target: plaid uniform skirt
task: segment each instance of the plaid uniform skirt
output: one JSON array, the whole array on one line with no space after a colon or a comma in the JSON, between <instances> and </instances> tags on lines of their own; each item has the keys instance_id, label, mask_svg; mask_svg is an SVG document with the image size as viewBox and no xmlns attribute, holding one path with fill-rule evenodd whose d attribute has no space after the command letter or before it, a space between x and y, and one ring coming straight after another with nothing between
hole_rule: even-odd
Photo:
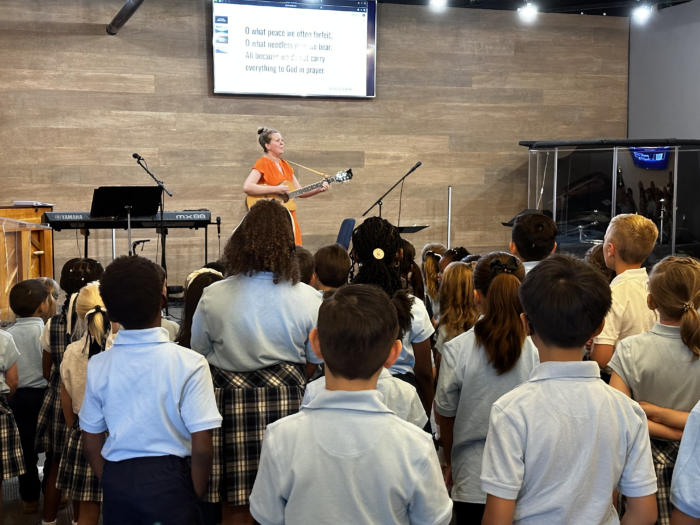
<instances>
[{"instance_id":1,"label":"plaid uniform skirt","mask_svg":"<svg viewBox=\"0 0 700 525\"><path fill-rule=\"evenodd\" d=\"M236 373L211 367L217 405L223 418L222 427L213 430L214 457L211 476L204 500L210 502L226 501L230 505L247 505L257 473L265 430L268 425L284 417L298 412L303 398L305 386L305 365L289 363L280 363L255 372Z\"/></svg>"},{"instance_id":2,"label":"plaid uniform skirt","mask_svg":"<svg viewBox=\"0 0 700 525\"><path fill-rule=\"evenodd\" d=\"M656 497L658 513L656 525L670 525L673 506L670 501L671 487L673 472L680 445L679 441L668 441L651 438L650 440L653 462L657 480L657 489ZM626 498L620 494L619 503L619 512L621 518L626 510Z\"/></svg>"},{"instance_id":3,"label":"plaid uniform skirt","mask_svg":"<svg viewBox=\"0 0 700 525\"><path fill-rule=\"evenodd\" d=\"M82 436L77 415L75 422L69 430L59 466L56 487L64 491L64 496L76 501L102 501L102 490L100 482L83 454Z\"/></svg>"},{"instance_id":4,"label":"plaid uniform skirt","mask_svg":"<svg viewBox=\"0 0 700 525\"><path fill-rule=\"evenodd\" d=\"M54 373L55 367L52 367L49 385L45 393L37 424L37 430L35 446L35 451L39 453L43 452L52 456L55 463L59 461L65 444L69 429L65 421L62 409L60 397L60 373Z\"/></svg>"},{"instance_id":5,"label":"plaid uniform skirt","mask_svg":"<svg viewBox=\"0 0 700 525\"><path fill-rule=\"evenodd\" d=\"M22 447L18 431L13 413L6 400L6 396L3 393L0 397L0 481L6 479L18 476L26 472Z\"/></svg>"}]
</instances>

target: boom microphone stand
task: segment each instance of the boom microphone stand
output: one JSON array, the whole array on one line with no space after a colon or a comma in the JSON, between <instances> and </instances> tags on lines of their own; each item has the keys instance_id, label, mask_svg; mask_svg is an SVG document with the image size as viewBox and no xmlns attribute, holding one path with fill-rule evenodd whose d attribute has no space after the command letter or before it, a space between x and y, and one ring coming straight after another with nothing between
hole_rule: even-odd
<instances>
[{"instance_id":1,"label":"boom microphone stand","mask_svg":"<svg viewBox=\"0 0 700 525\"><path fill-rule=\"evenodd\" d=\"M161 251L161 265L165 272L166 278L167 280L166 251L166 238L167 232L164 225L164 194L166 194L170 197L172 197L172 193L167 190L162 181L158 180L153 173L151 173L145 164L145 159L136 153L131 156L137 160L137 164L145 170L161 189L160 214ZM168 307L166 303L166 315L168 312Z\"/></svg>"},{"instance_id":2,"label":"boom microphone stand","mask_svg":"<svg viewBox=\"0 0 700 525\"><path fill-rule=\"evenodd\" d=\"M423 164L419 161L416 165L411 168L411 170L402 177L383 195L365 212L362 215L363 217L367 215L375 206L379 205L379 216L381 219L382 213L383 199L410 175L410 174Z\"/></svg>"}]
</instances>

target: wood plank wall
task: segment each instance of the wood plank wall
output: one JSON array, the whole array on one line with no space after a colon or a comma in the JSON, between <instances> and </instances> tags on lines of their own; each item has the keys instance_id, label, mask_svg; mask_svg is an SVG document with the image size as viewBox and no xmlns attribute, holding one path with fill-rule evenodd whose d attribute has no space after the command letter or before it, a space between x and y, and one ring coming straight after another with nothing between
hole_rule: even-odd
<instances>
[{"instance_id":1,"label":"wood plank wall","mask_svg":"<svg viewBox=\"0 0 700 525\"><path fill-rule=\"evenodd\" d=\"M410 237L418 250L428 241L447 241L447 186L453 186L453 245L463 245L475 253L506 246L510 231L499 224L526 206L527 150L517 145L519 140L624 137L626 132L628 64L628 18L540 14L534 23L522 23L515 12L457 9L435 12L426 7L388 4L379 5L377 96L374 100L319 100L222 96L212 94L211 3L188 0L148 0L116 37L107 35L104 28L123 3L119 0L4 0L0 5L0 205L25 198L55 203L58 211L88 210L93 188L102 185L149 184L149 178L130 157L137 151L173 192L166 209L177 210L206 207L222 219L226 233L243 217L242 183L261 152L255 138L258 124L280 129L286 139L286 158L331 174L352 166L356 179L328 193L301 202L299 214L305 245L312 250L334 240L342 219L359 215L419 159L424 165L405 182L401 223L429 224L429 229ZM174 231L169 238L170 283L179 283L203 261L203 231ZM79 255L83 239L67 231L56 233L56 274L68 258ZM112 255L108 233L93 233L91 255L108 264ZM399 191L385 200L384 217L397 221ZM143 254L156 257L156 236L137 230L134 239L151 238ZM118 232L118 252L126 252L126 232ZM216 258L218 247L214 227L208 249ZM317 175L300 172L301 183L316 182Z\"/></svg>"}]
</instances>

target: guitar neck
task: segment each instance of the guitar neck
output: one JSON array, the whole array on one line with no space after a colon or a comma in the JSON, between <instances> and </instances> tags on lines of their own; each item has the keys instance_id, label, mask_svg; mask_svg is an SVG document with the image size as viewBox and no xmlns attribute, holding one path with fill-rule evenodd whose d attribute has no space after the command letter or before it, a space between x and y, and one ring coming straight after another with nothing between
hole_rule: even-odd
<instances>
[{"instance_id":1,"label":"guitar neck","mask_svg":"<svg viewBox=\"0 0 700 525\"><path fill-rule=\"evenodd\" d=\"M335 177L331 177L310 185L303 187L287 194L289 198L295 198L305 194L318 188L322 187L323 183L331 183L335 181Z\"/></svg>"}]
</instances>

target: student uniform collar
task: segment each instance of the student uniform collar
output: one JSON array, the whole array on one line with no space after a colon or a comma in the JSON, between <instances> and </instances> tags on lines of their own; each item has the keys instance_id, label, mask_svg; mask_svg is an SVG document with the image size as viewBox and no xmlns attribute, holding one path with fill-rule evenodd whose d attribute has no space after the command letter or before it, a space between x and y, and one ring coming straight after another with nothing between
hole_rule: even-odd
<instances>
[{"instance_id":1,"label":"student uniform collar","mask_svg":"<svg viewBox=\"0 0 700 525\"><path fill-rule=\"evenodd\" d=\"M308 409L312 410L321 409L334 409L393 414L393 412L383 404L383 396L379 391L375 390L349 391L331 391L323 389L309 404L302 406L302 409Z\"/></svg>"},{"instance_id":2,"label":"student uniform collar","mask_svg":"<svg viewBox=\"0 0 700 525\"><path fill-rule=\"evenodd\" d=\"M611 286L619 283L625 280L636 279L648 279L648 276L646 268L640 268L638 269L633 269L627 270L619 275L616 276L611 283Z\"/></svg>"},{"instance_id":3,"label":"student uniform collar","mask_svg":"<svg viewBox=\"0 0 700 525\"><path fill-rule=\"evenodd\" d=\"M43 319L39 317L28 317L24 318L17 318L15 324L15 326L22 325L30 325L35 324L41 326L43 329L44 325Z\"/></svg>"},{"instance_id":4,"label":"student uniform collar","mask_svg":"<svg viewBox=\"0 0 700 525\"><path fill-rule=\"evenodd\" d=\"M670 326L661 324L656 322L650 331L655 334L666 337L678 339L681 339L680 326Z\"/></svg>"},{"instance_id":5,"label":"student uniform collar","mask_svg":"<svg viewBox=\"0 0 700 525\"><path fill-rule=\"evenodd\" d=\"M166 343L170 342L168 330L161 327L137 330L129 330L122 327L117 333L114 343L115 346L122 345L136 345L143 344Z\"/></svg>"},{"instance_id":6,"label":"student uniform collar","mask_svg":"<svg viewBox=\"0 0 700 525\"><path fill-rule=\"evenodd\" d=\"M572 379L576 378L585 379L600 379L600 370L598 364L594 361L585 361L565 362L549 361L538 365L531 371L529 381L538 381L552 379Z\"/></svg>"},{"instance_id":7,"label":"student uniform collar","mask_svg":"<svg viewBox=\"0 0 700 525\"><path fill-rule=\"evenodd\" d=\"M379 377L379 379L385 379L393 377L389 371L389 370L383 367L382 368Z\"/></svg>"}]
</instances>

